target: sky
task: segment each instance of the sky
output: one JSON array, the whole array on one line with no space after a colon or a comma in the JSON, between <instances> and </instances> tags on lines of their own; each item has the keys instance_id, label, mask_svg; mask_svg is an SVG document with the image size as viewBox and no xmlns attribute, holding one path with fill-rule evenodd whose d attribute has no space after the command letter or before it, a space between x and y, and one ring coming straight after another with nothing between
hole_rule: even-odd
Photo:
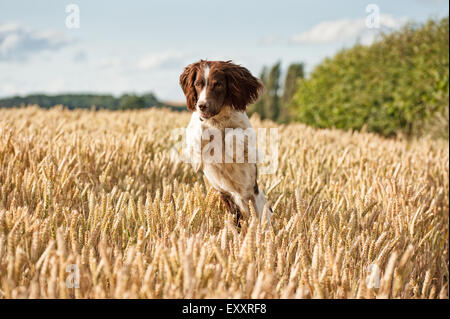
<instances>
[{"instance_id":1,"label":"sky","mask_svg":"<svg viewBox=\"0 0 450 319\"><path fill-rule=\"evenodd\" d=\"M225 1L205 0L126 1L80 0L65 1L61 0L0 0L0 97L38 93L54 94L71 92L112 94L118 96L124 93L137 93L154 92L158 98L167 101L182 101L184 97L178 83L180 74L185 66L200 59L217 60L231 60L246 67L257 77L263 66L281 61L284 71L290 63L303 62L308 72L325 58L333 56L338 50L359 43L368 45L377 39L380 32L390 32L399 28L407 22L423 23L428 19L448 16L449 5L447 0L373 0L369 1L355 0L334 1L330 0L229 0Z\"/></svg>"}]
</instances>

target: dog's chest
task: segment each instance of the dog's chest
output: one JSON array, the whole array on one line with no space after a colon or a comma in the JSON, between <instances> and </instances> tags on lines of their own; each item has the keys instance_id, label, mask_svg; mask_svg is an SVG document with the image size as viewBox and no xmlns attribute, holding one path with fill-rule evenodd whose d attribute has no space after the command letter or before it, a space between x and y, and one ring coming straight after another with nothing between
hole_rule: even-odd
<instances>
[{"instance_id":1,"label":"dog's chest","mask_svg":"<svg viewBox=\"0 0 450 319\"><path fill-rule=\"evenodd\" d=\"M241 114L233 114L235 117L229 117L226 121L212 122L201 121L199 117L194 113L188 128L188 145L193 149L193 145L201 145L201 152L192 152L194 155L192 162L195 169L201 168L210 184L216 189L222 192L244 194L251 192L256 176L256 164L248 162L248 147L244 147L243 152L244 161L242 164L236 159L237 147L234 147L232 153L226 148L227 144L227 134L233 134L229 129L247 129L251 126L245 113L238 112Z\"/></svg>"}]
</instances>

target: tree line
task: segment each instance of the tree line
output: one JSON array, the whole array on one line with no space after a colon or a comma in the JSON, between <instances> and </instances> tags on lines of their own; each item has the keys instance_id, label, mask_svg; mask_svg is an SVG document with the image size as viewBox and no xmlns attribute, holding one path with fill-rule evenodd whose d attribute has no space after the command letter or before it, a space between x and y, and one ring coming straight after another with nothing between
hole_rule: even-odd
<instances>
[{"instance_id":1,"label":"tree line","mask_svg":"<svg viewBox=\"0 0 450 319\"><path fill-rule=\"evenodd\" d=\"M153 93L146 93L141 95L131 94L124 94L119 97L114 97L113 95L91 94L63 94L57 95L35 94L24 96L25 97L17 96L0 99L0 107L13 107L31 105L38 105L43 108L50 108L56 105L62 105L70 109L78 109L76 108L88 109L92 108L99 109L117 110L134 109L139 109L153 107L168 107L174 110L179 110L179 107L168 105L159 101Z\"/></svg>"},{"instance_id":2,"label":"tree line","mask_svg":"<svg viewBox=\"0 0 450 319\"><path fill-rule=\"evenodd\" d=\"M248 112L250 117L253 113L257 113L262 119L269 119L277 122L284 123L290 122L293 116L289 106L293 97L294 96L299 79L303 79L305 75L303 63L293 63L289 65L283 83L281 80L282 73L281 68L281 62L279 61L270 67L264 66L259 77L264 85L264 90L259 100L249 108Z\"/></svg>"}]
</instances>

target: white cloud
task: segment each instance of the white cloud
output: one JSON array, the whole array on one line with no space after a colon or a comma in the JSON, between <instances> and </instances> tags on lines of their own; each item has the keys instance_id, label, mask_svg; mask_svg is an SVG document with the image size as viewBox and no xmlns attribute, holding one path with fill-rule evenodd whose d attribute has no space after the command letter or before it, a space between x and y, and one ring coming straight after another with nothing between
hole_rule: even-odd
<instances>
[{"instance_id":1,"label":"white cloud","mask_svg":"<svg viewBox=\"0 0 450 319\"><path fill-rule=\"evenodd\" d=\"M292 43L303 44L323 44L344 42L346 41L360 39L362 44L369 44L373 42L381 31L389 31L398 28L404 24L407 20L406 18L396 18L388 14L382 14L380 17L380 28L368 28L366 25L366 18L356 19L345 19L330 21L325 21L318 24L306 31L292 36L290 40Z\"/></svg>"},{"instance_id":2,"label":"white cloud","mask_svg":"<svg viewBox=\"0 0 450 319\"><path fill-rule=\"evenodd\" d=\"M158 69L165 68L163 69L174 68L179 67L182 63L183 54L173 51L166 51L161 53L151 54L145 56L138 61L137 67L142 70Z\"/></svg>"},{"instance_id":3,"label":"white cloud","mask_svg":"<svg viewBox=\"0 0 450 319\"><path fill-rule=\"evenodd\" d=\"M7 55L9 51L13 50L19 43L21 38L18 34L9 34L5 36L0 44L0 52L1 54L6 56Z\"/></svg>"},{"instance_id":4,"label":"white cloud","mask_svg":"<svg viewBox=\"0 0 450 319\"><path fill-rule=\"evenodd\" d=\"M20 28L19 24L15 23L2 23L4 24L0 24L0 34L5 33L13 32L18 29Z\"/></svg>"},{"instance_id":5,"label":"white cloud","mask_svg":"<svg viewBox=\"0 0 450 319\"><path fill-rule=\"evenodd\" d=\"M18 24L13 24L0 24L0 60L23 60L28 58L32 54L42 51L48 50L52 51L57 50L71 43L71 40L62 34L54 31L35 31L24 27Z\"/></svg>"}]
</instances>

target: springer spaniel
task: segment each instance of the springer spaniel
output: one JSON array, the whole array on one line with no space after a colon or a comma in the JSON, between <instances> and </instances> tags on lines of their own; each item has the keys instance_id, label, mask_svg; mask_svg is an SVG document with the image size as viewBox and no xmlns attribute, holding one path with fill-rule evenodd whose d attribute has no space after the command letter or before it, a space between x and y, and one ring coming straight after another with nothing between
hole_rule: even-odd
<instances>
[{"instance_id":1,"label":"springer spaniel","mask_svg":"<svg viewBox=\"0 0 450 319\"><path fill-rule=\"evenodd\" d=\"M257 163L259 156L257 152L254 131L245 112L247 106L257 100L263 88L263 84L245 68L227 61L209 61L201 60L186 67L180 77L180 84L186 97L187 107L193 113L186 132L187 140L187 156L192 164L195 171L201 169L209 182L220 194L221 199L227 209L236 216L237 224L242 214L248 218L250 212L249 203L251 202L259 218L263 215L264 208L267 203L267 218L273 212L266 200L264 193L259 189L257 181ZM205 153L216 157L212 160L205 160ZM240 158L238 152L240 146L243 151L244 159ZM213 149L208 148L216 142L219 146ZM231 149L224 147L231 141ZM236 137L237 143L233 144Z\"/></svg>"}]
</instances>

